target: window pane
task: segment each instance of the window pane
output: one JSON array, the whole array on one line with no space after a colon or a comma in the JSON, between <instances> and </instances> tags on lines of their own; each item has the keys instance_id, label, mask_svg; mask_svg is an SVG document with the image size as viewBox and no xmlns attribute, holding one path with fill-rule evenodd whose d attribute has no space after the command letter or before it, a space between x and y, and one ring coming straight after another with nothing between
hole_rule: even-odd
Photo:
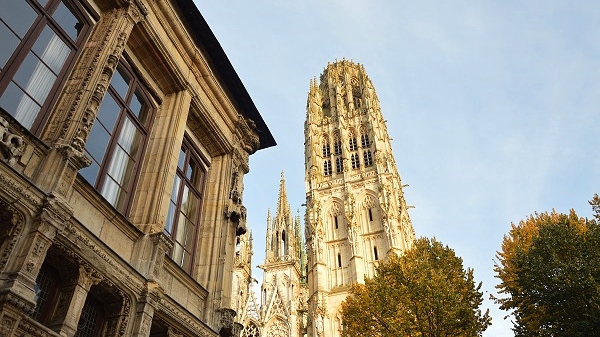
<instances>
[{"instance_id":1,"label":"window pane","mask_svg":"<svg viewBox=\"0 0 600 337\"><path fill-rule=\"evenodd\" d=\"M46 26L32 48L36 55L57 75L62 68L71 50L66 44L53 30Z\"/></svg>"},{"instance_id":2,"label":"window pane","mask_svg":"<svg viewBox=\"0 0 600 337\"><path fill-rule=\"evenodd\" d=\"M181 178L177 175L175 175L175 178L173 187L170 200L175 203L177 203L178 195L180 187L181 182Z\"/></svg>"},{"instance_id":3,"label":"window pane","mask_svg":"<svg viewBox=\"0 0 600 337\"><path fill-rule=\"evenodd\" d=\"M149 109L148 104L141 93L137 90L136 90L131 100L130 107L132 111L138 118L140 122L145 126Z\"/></svg>"},{"instance_id":4,"label":"window pane","mask_svg":"<svg viewBox=\"0 0 600 337\"><path fill-rule=\"evenodd\" d=\"M120 148L118 146L115 150L108 169L108 175L121 185L125 185L125 178L130 172L133 165L132 164L133 160Z\"/></svg>"},{"instance_id":5,"label":"window pane","mask_svg":"<svg viewBox=\"0 0 600 337\"><path fill-rule=\"evenodd\" d=\"M183 242L184 242L184 247L188 252L193 246L193 244L195 228L194 223L188 220L186 220L186 235Z\"/></svg>"},{"instance_id":6,"label":"window pane","mask_svg":"<svg viewBox=\"0 0 600 337\"><path fill-rule=\"evenodd\" d=\"M141 132L137 128L131 121L128 117L124 122L119 138L118 143L130 156L134 157L136 156L141 144L142 136Z\"/></svg>"},{"instance_id":7,"label":"window pane","mask_svg":"<svg viewBox=\"0 0 600 337\"><path fill-rule=\"evenodd\" d=\"M110 140L110 135L98 120L93 126L88 139L93 140L86 143L86 149L94 161L101 163L104 156L108 144Z\"/></svg>"},{"instance_id":8,"label":"window pane","mask_svg":"<svg viewBox=\"0 0 600 337\"><path fill-rule=\"evenodd\" d=\"M129 87L130 78L124 70L120 67L118 67L111 80L111 86L122 99L125 100Z\"/></svg>"},{"instance_id":9,"label":"window pane","mask_svg":"<svg viewBox=\"0 0 600 337\"><path fill-rule=\"evenodd\" d=\"M115 122L119 114L121 109L112 96L108 92L104 98L102 102L97 115L97 119L100 120L104 127L105 127L111 134L114 128Z\"/></svg>"},{"instance_id":10,"label":"window pane","mask_svg":"<svg viewBox=\"0 0 600 337\"><path fill-rule=\"evenodd\" d=\"M3 108L19 121L25 128L30 128L34 121L41 107L13 83L11 83L0 98L0 106Z\"/></svg>"},{"instance_id":11,"label":"window pane","mask_svg":"<svg viewBox=\"0 0 600 337\"><path fill-rule=\"evenodd\" d=\"M121 197L122 191L121 187L110 177L107 177L105 181L101 191L101 195L111 204L116 207L118 207L118 201L123 199Z\"/></svg>"},{"instance_id":12,"label":"window pane","mask_svg":"<svg viewBox=\"0 0 600 337\"><path fill-rule=\"evenodd\" d=\"M188 218L193 219L195 220L197 213L199 205L199 200L197 196L189 189L188 190L187 185L184 192L188 192L187 200L186 204L182 204L182 211Z\"/></svg>"},{"instance_id":13,"label":"window pane","mask_svg":"<svg viewBox=\"0 0 600 337\"><path fill-rule=\"evenodd\" d=\"M184 166L184 164L186 156L186 152L182 149L180 152L179 158L178 161L178 168L182 170L183 170Z\"/></svg>"},{"instance_id":14,"label":"window pane","mask_svg":"<svg viewBox=\"0 0 600 337\"><path fill-rule=\"evenodd\" d=\"M182 259L182 263L181 265L183 269L187 270L191 270L192 265L191 264L192 261L190 252L185 251L184 250Z\"/></svg>"},{"instance_id":15,"label":"window pane","mask_svg":"<svg viewBox=\"0 0 600 337\"><path fill-rule=\"evenodd\" d=\"M171 201L169 204L169 206L167 218L165 226L165 232L169 237L172 233L174 216L175 216L176 208L176 204Z\"/></svg>"},{"instance_id":16,"label":"window pane","mask_svg":"<svg viewBox=\"0 0 600 337\"><path fill-rule=\"evenodd\" d=\"M185 171L186 175L186 178L191 181L195 171L196 171L196 165L194 161L193 160L189 160L189 162L187 166Z\"/></svg>"},{"instance_id":17,"label":"window pane","mask_svg":"<svg viewBox=\"0 0 600 337\"><path fill-rule=\"evenodd\" d=\"M38 15L26 1L21 0L17 1L13 0L5 0L0 3L0 19L6 23L18 36L22 39L26 32L27 32Z\"/></svg>"},{"instance_id":18,"label":"window pane","mask_svg":"<svg viewBox=\"0 0 600 337\"><path fill-rule=\"evenodd\" d=\"M92 164L89 166L79 171L79 172L90 184L94 185L100 168L99 164L96 161L92 160Z\"/></svg>"},{"instance_id":19,"label":"window pane","mask_svg":"<svg viewBox=\"0 0 600 337\"><path fill-rule=\"evenodd\" d=\"M29 53L14 77L14 81L39 103L43 103L49 92L56 78L52 71L42 63L40 61L34 54Z\"/></svg>"},{"instance_id":20,"label":"window pane","mask_svg":"<svg viewBox=\"0 0 600 337\"><path fill-rule=\"evenodd\" d=\"M71 38L74 42L76 40L83 26L83 24L63 2L61 2L52 16L61 27Z\"/></svg>"},{"instance_id":21,"label":"window pane","mask_svg":"<svg viewBox=\"0 0 600 337\"><path fill-rule=\"evenodd\" d=\"M18 45L20 40L14 33L10 31L4 23L0 22L0 44L3 48L0 48L0 71L4 67L7 61L10 57Z\"/></svg>"}]
</instances>

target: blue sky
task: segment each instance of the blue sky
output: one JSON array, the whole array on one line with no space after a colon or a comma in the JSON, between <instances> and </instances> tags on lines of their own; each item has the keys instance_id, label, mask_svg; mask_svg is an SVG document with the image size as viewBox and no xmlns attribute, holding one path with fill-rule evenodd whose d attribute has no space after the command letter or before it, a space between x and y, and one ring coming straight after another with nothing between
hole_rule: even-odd
<instances>
[{"instance_id":1,"label":"blue sky","mask_svg":"<svg viewBox=\"0 0 600 337\"><path fill-rule=\"evenodd\" d=\"M344 58L363 64L376 89L392 141L394 155L405 189L407 203L415 206L410 213L417 236L435 237L452 248L463 258L465 267L474 268L476 281L482 281L486 299L497 284L493 271L495 254L510 226L530 214L555 209L563 213L573 207L580 216L591 217L591 209L586 202L600 190L600 136L600 1L451 1L261 0L247 1L197 0L197 5L220 42L278 143L277 147L262 150L251 156L250 172L245 179L244 202L248 209L248 220L254 236L254 264L263 263L267 208L276 209L280 171L285 172L288 195L293 210L300 209L305 197L303 127L309 80L320 75L327 63ZM483 303L493 314L493 323L483 336L510 336L512 324L492 301ZM253 276L261 277L259 269Z\"/></svg>"}]
</instances>

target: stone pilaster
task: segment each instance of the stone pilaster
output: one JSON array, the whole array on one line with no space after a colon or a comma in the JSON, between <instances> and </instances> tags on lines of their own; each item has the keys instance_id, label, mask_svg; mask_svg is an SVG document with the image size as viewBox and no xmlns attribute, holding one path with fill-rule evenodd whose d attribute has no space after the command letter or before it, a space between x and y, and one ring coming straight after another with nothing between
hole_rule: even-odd
<instances>
[{"instance_id":1,"label":"stone pilaster","mask_svg":"<svg viewBox=\"0 0 600 337\"><path fill-rule=\"evenodd\" d=\"M186 123L190 108L191 96L188 91L181 91L167 96L157 112L153 128L150 135L146 152L150 154L146 163L142 166L143 170L140 174L138 189L130 215L131 221L141 230L145 233L154 233L163 231L168 211L170 197L179 156L186 127Z\"/></svg>"},{"instance_id":2,"label":"stone pilaster","mask_svg":"<svg viewBox=\"0 0 600 337\"><path fill-rule=\"evenodd\" d=\"M148 337L150 333L153 316L161 297L164 295L164 290L155 282L147 282L147 288L137 304L138 309L137 309L133 323L133 330L132 337Z\"/></svg>"}]
</instances>

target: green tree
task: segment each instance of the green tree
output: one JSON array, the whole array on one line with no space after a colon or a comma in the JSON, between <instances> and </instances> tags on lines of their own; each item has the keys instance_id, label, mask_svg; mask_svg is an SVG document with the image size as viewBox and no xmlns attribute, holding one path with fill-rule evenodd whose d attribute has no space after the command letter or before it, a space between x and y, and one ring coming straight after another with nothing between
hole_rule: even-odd
<instances>
[{"instance_id":1,"label":"green tree","mask_svg":"<svg viewBox=\"0 0 600 337\"><path fill-rule=\"evenodd\" d=\"M503 310L511 311L514 316L513 327L516 336L600 336L600 227L596 220L581 218L572 210L568 215L555 212L535 214L522 221L517 225L513 224L508 234L504 238L501 249L497 254L498 262L495 266L496 277L502 281L497 287L500 297L495 299ZM596 195L590 203L598 216L600 201Z\"/></svg>"},{"instance_id":2,"label":"green tree","mask_svg":"<svg viewBox=\"0 0 600 337\"><path fill-rule=\"evenodd\" d=\"M472 269L464 270L461 258L456 256L453 250L434 239L421 238L416 240L413 247L400 257L392 256L385 262L378 266L376 276L366 280L364 285L360 284L353 285L352 293L342 304L343 327L342 336L378 336L382 337L413 336L431 337L440 336L479 336L492 323L488 312L482 313L479 307L482 302L481 283L476 287L474 282Z\"/></svg>"}]
</instances>

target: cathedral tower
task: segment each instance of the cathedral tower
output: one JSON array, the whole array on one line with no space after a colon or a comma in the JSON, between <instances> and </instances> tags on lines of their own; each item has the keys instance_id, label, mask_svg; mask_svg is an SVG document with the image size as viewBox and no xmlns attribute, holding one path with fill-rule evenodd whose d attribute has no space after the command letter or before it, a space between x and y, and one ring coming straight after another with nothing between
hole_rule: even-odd
<instances>
[{"instance_id":1,"label":"cathedral tower","mask_svg":"<svg viewBox=\"0 0 600 337\"><path fill-rule=\"evenodd\" d=\"M390 253L400 254L412 245L414 232L408 213L402 190L403 186L392 154L390 139L375 90L362 65L344 60L328 64L319 79L311 80L307 104L307 113L305 125L306 212L305 219L305 232L308 251L308 336L328 337L340 335L341 324L340 305L349 293L353 282L363 283L365 278L374 276L375 266Z\"/></svg>"},{"instance_id":2,"label":"cathedral tower","mask_svg":"<svg viewBox=\"0 0 600 337\"><path fill-rule=\"evenodd\" d=\"M268 211L267 224L265 262L259 267L264 270L263 282L261 289L261 316L263 328L261 336L284 337L282 336L299 337L304 328L303 316L306 311L307 288L305 283L306 259L300 226L300 218L293 216L288 202L284 176L282 171L276 212L273 219Z\"/></svg>"}]
</instances>

